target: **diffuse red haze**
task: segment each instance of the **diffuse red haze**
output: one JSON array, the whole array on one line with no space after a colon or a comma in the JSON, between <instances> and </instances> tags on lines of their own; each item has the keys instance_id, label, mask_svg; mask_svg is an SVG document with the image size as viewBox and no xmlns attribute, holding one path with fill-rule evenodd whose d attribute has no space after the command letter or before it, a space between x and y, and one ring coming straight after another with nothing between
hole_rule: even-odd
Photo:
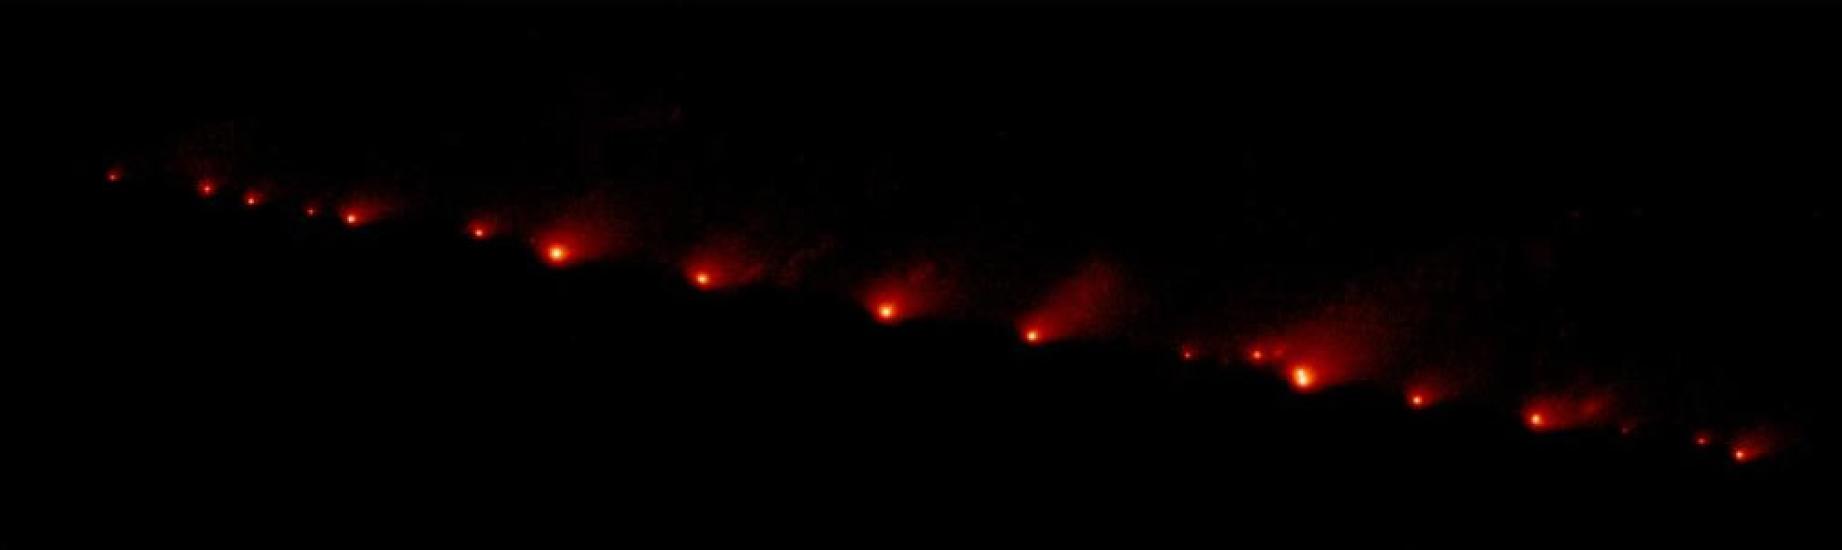
<instances>
[{"instance_id":1,"label":"diffuse red haze","mask_svg":"<svg viewBox=\"0 0 1842 550\"><path fill-rule=\"evenodd\" d=\"M495 232L493 224L483 219L476 219L467 223L464 230L468 237L475 240L485 240L495 236Z\"/></svg>"},{"instance_id":2,"label":"diffuse red haze","mask_svg":"<svg viewBox=\"0 0 1842 550\"><path fill-rule=\"evenodd\" d=\"M1588 388L1568 391L1541 393L1528 398L1522 410L1523 422L1529 429L1536 431L1554 431L1599 426L1612 423L1616 419L1615 401L1611 392L1603 389Z\"/></svg>"},{"instance_id":3,"label":"diffuse red haze","mask_svg":"<svg viewBox=\"0 0 1842 550\"><path fill-rule=\"evenodd\" d=\"M1031 345L1068 339L1087 338L1107 335L1128 318L1138 299L1127 285L1125 278L1116 266L1104 261L1088 261L1073 275L1059 283L1043 296L1035 307L1018 318L1017 327L1020 338Z\"/></svg>"},{"instance_id":4,"label":"diffuse red haze","mask_svg":"<svg viewBox=\"0 0 1842 550\"><path fill-rule=\"evenodd\" d=\"M332 211L337 217L340 224L350 228L358 228L373 224L394 214L400 201L387 192L370 188L365 188L352 191L338 201Z\"/></svg>"},{"instance_id":5,"label":"diffuse red haze","mask_svg":"<svg viewBox=\"0 0 1842 550\"><path fill-rule=\"evenodd\" d=\"M382 209L372 205L360 203L348 203L338 208L339 222L348 227L357 228L375 222L381 215Z\"/></svg>"},{"instance_id":6,"label":"diffuse red haze","mask_svg":"<svg viewBox=\"0 0 1842 550\"><path fill-rule=\"evenodd\" d=\"M952 299L952 285L940 263L932 261L913 262L905 268L878 277L869 282L860 297L866 309L877 322L885 324L898 324L906 320L936 315L950 308L949 303Z\"/></svg>"},{"instance_id":7,"label":"diffuse red haze","mask_svg":"<svg viewBox=\"0 0 1842 550\"><path fill-rule=\"evenodd\" d=\"M812 252L807 248L788 248L757 237L727 230L720 230L707 235L682 257L682 266L684 279L699 291L720 291L767 281L776 285L792 285L799 277L799 266Z\"/></svg>"},{"instance_id":8,"label":"diffuse red haze","mask_svg":"<svg viewBox=\"0 0 1842 550\"><path fill-rule=\"evenodd\" d=\"M1314 318L1296 323L1248 348L1246 358L1254 366L1278 368L1294 388L1303 391L1310 391L1329 386L1378 377L1387 360L1394 332L1380 312L1354 307L1331 308Z\"/></svg>"},{"instance_id":9,"label":"diffuse red haze","mask_svg":"<svg viewBox=\"0 0 1842 550\"><path fill-rule=\"evenodd\" d=\"M1788 438L1785 431L1773 426L1761 425L1738 430L1731 439L1727 452L1730 459L1736 463L1745 464L1769 458L1779 452L1785 445Z\"/></svg>"},{"instance_id":10,"label":"diffuse red haze","mask_svg":"<svg viewBox=\"0 0 1842 550\"><path fill-rule=\"evenodd\" d=\"M1476 370L1428 367L1416 370L1401 378L1403 397L1408 407L1416 410L1432 408L1460 396L1472 385Z\"/></svg>"},{"instance_id":11,"label":"diffuse red haze","mask_svg":"<svg viewBox=\"0 0 1842 550\"><path fill-rule=\"evenodd\" d=\"M546 264L559 267L568 266L590 261L619 257L629 252L633 244L621 223L610 214L596 214L592 212L578 212L555 219L540 226L532 235L532 241L537 257Z\"/></svg>"},{"instance_id":12,"label":"diffuse red haze","mask_svg":"<svg viewBox=\"0 0 1842 550\"><path fill-rule=\"evenodd\" d=\"M720 231L706 236L702 241L692 247L682 260L682 269L687 282L698 290L718 290L750 285L761 280L770 273L770 266L760 245L736 232Z\"/></svg>"}]
</instances>

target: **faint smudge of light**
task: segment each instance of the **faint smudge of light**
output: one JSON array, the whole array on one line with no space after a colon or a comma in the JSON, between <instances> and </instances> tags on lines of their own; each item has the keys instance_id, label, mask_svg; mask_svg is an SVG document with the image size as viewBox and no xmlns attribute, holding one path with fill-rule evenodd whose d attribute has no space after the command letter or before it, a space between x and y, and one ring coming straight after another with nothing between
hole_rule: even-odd
<instances>
[{"instance_id":1,"label":"faint smudge of light","mask_svg":"<svg viewBox=\"0 0 1842 550\"><path fill-rule=\"evenodd\" d=\"M1196 355L1195 351L1190 346L1181 346L1179 352L1180 358L1185 361L1190 361L1195 359Z\"/></svg>"},{"instance_id":2,"label":"faint smudge of light","mask_svg":"<svg viewBox=\"0 0 1842 550\"><path fill-rule=\"evenodd\" d=\"M262 198L260 194L254 191L245 192L244 199L245 206L253 207L257 206L262 202Z\"/></svg>"},{"instance_id":3,"label":"faint smudge of light","mask_svg":"<svg viewBox=\"0 0 1842 550\"><path fill-rule=\"evenodd\" d=\"M118 167L107 169L105 176L106 182L115 183L122 181L124 173L122 169Z\"/></svg>"},{"instance_id":4,"label":"faint smudge of light","mask_svg":"<svg viewBox=\"0 0 1842 550\"><path fill-rule=\"evenodd\" d=\"M348 212L343 217L343 222L348 226L355 227L359 225L362 220L358 214L352 212Z\"/></svg>"},{"instance_id":5,"label":"faint smudge of light","mask_svg":"<svg viewBox=\"0 0 1842 550\"><path fill-rule=\"evenodd\" d=\"M491 232L484 222L480 222L476 221L469 224L467 232L474 240L485 240L490 236Z\"/></svg>"},{"instance_id":6,"label":"faint smudge of light","mask_svg":"<svg viewBox=\"0 0 1842 550\"><path fill-rule=\"evenodd\" d=\"M208 198L213 196L217 190L217 185L212 179L200 179L197 185L197 189L200 196Z\"/></svg>"}]
</instances>

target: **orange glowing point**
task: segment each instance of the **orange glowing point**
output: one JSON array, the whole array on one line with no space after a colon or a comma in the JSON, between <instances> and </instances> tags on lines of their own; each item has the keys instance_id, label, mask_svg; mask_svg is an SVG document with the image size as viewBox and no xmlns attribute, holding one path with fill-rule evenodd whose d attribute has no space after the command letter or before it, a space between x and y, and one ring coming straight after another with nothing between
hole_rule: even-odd
<instances>
[{"instance_id":1,"label":"orange glowing point","mask_svg":"<svg viewBox=\"0 0 1842 550\"><path fill-rule=\"evenodd\" d=\"M468 233L474 240L482 240L488 238L489 233L483 225L478 224L474 224L469 227Z\"/></svg>"},{"instance_id":2,"label":"orange glowing point","mask_svg":"<svg viewBox=\"0 0 1842 550\"><path fill-rule=\"evenodd\" d=\"M879 319L886 321L894 320L897 314L897 309L895 305L891 303L884 303L879 305L876 311L876 314Z\"/></svg>"},{"instance_id":3,"label":"orange glowing point","mask_svg":"<svg viewBox=\"0 0 1842 550\"><path fill-rule=\"evenodd\" d=\"M698 271L693 276L693 281L695 285L701 288L707 288L711 286L712 282L712 277L706 272Z\"/></svg>"},{"instance_id":4,"label":"orange glowing point","mask_svg":"<svg viewBox=\"0 0 1842 550\"><path fill-rule=\"evenodd\" d=\"M568 248L561 244L552 244L546 247L545 254L545 258L553 264L561 264L567 261L570 257L570 252Z\"/></svg>"},{"instance_id":5,"label":"orange glowing point","mask_svg":"<svg viewBox=\"0 0 1842 550\"><path fill-rule=\"evenodd\" d=\"M1544 417L1541 413L1533 413L1528 416L1527 421L1528 424L1531 428L1538 429L1542 428L1546 426L1546 421Z\"/></svg>"},{"instance_id":6,"label":"orange glowing point","mask_svg":"<svg viewBox=\"0 0 1842 550\"><path fill-rule=\"evenodd\" d=\"M1180 358L1186 361L1193 360L1195 357L1195 352L1187 347L1185 347L1180 349Z\"/></svg>"},{"instance_id":7,"label":"orange glowing point","mask_svg":"<svg viewBox=\"0 0 1842 550\"><path fill-rule=\"evenodd\" d=\"M253 193L247 193L244 198L244 203L248 206L253 207L259 205L261 201L260 195Z\"/></svg>"},{"instance_id":8,"label":"orange glowing point","mask_svg":"<svg viewBox=\"0 0 1842 550\"><path fill-rule=\"evenodd\" d=\"M1254 361L1260 361L1264 359L1265 355L1261 350L1253 350L1250 354L1251 359Z\"/></svg>"},{"instance_id":9,"label":"orange glowing point","mask_svg":"<svg viewBox=\"0 0 1842 550\"><path fill-rule=\"evenodd\" d=\"M1706 446L1710 444L1710 440L1707 436L1703 435L1697 435L1694 440L1695 445L1700 446Z\"/></svg>"},{"instance_id":10,"label":"orange glowing point","mask_svg":"<svg viewBox=\"0 0 1842 550\"><path fill-rule=\"evenodd\" d=\"M198 192L203 197L210 197L214 195L216 190L215 183L210 180L201 180L198 185Z\"/></svg>"},{"instance_id":11,"label":"orange glowing point","mask_svg":"<svg viewBox=\"0 0 1842 550\"><path fill-rule=\"evenodd\" d=\"M1292 369L1291 378L1292 383L1296 388L1301 390L1308 389L1313 386L1316 381L1314 372L1309 368L1300 366Z\"/></svg>"},{"instance_id":12,"label":"orange glowing point","mask_svg":"<svg viewBox=\"0 0 1842 550\"><path fill-rule=\"evenodd\" d=\"M1734 460L1739 463L1743 463L1749 460L1752 456L1744 449L1735 449L1732 454Z\"/></svg>"},{"instance_id":13,"label":"orange glowing point","mask_svg":"<svg viewBox=\"0 0 1842 550\"><path fill-rule=\"evenodd\" d=\"M1024 334L1024 340L1028 343L1034 344L1041 342L1041 333L1036 329L1027 329Z\"/></svg>"},{"instance_id":14,"label":"orange glowing point","mask_svg":"<svg viewBox=\"0 0 1842 550\"><path fill-rule=\"evenodd\" d=\"M317 217L317 208L309 206L304 209L304 212L307 217Z\"/></svg>"},{"instance_id":15,"label":"orange glowing point","mask_svg":"<svg viewBox=\"0 0 1842 550\"><path fill-rule=\"evenodd\" d=\"M1410 395L1409 402L1412 407L1417 409L1424 408L1426 404L1426 400L1424 396L1419 394Z\"/></svg>"},{"instance_id":16,"label":"orange glowing point","mask_svg":"<svg viewBox=\"0 0 1842 550\"><path fill-rule=\"evenodd\" d=\"M343 219L344 223L349 226L357 226L360 221L360 217L354 213L347 213Z\"/></svg>"}]
</instances>

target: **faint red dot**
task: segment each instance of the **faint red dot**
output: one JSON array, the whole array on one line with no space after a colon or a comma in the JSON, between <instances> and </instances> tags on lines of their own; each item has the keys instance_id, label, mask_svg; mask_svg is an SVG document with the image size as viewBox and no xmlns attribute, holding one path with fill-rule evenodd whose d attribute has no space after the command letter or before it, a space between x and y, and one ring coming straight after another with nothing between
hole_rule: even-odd
<instances>
[{"instance_id":1,"label":"faint red dot","mask_svg":"<svg viewBox=\"0 0 1842 550\"><path fill-rule=\"evenodd\" d=\"M355 213L348 213L344 215L343 220L346 225L355 227L361 222L361 218Z\"/></svg>"},{"instance_id":2,"label":"faint red dot","mask_svg":"<svg viewBox=\"0 0 1842 550\"><path fill-rule=\"evenodd\" d=\"M318 212L317 208L310 206L304 208L304 212L306 217L316 217Z\"/></svg>"},{"instance_id":3,"label":"faint red dot","mask_svg":"<svg viewBox=\"0 0 1842 550\"><path fill-rule=\"evenodd\" d=\"M483 223L476 222L469 225L468 229L468 233L474 240L484 240L491 234Z\"/></svg>"},{"instance_id":4,"label":"faint red dot","mask_svg":"<svg viewBox=\"0 0 1842 550\"><path fill-rule=\"evenodd\" d=\"M123 170L119 168L110 168L105 174L106 181L113 183L122 181L123 177Z\"/></svg>"},{"instance_id":5,"label":"faint red dot","mask_svg":"<svg viewBox=\"0 0 1842 550\"><path fill-rule=\"evenodd\" d=\"M1193 349L1186 346L1181 348L1180 349L1180 358L1185 361L1194 360L1196 355Z\"/></svg>"},{"instance_id":6,"label":"faint red dot","mask_svg":"<svg viewBox=\"0 0 1842 550\"><path fill-rule=\"evenodd\" d=\"M1261 361L1265 358L1265 354L1260 350L1257 349L1250 352L1250 359L1255 362Z\"/></svg>"},{"instance_id":7,"label":"faint red dot","mask_svg":"<svg viewBox=\"0 0 1842 550\"><path fill-rule=\"evenodd\" d=\"M257 193L253 192L245 193L244 200L245 205L251 207L258 206L262 200L261 196Z\"/></svg>"},{"instance_id":8,"label":"faint red dot","mask_svg":"<svg viewBox=\"0 0 1842 550\"><path fill-rule=\"evenodd\" d=\"M209 198L214 195L217 189L215 182L206 178L205 180L200 180L197 187L200 196Z\"/></svg>"}]
</instances>

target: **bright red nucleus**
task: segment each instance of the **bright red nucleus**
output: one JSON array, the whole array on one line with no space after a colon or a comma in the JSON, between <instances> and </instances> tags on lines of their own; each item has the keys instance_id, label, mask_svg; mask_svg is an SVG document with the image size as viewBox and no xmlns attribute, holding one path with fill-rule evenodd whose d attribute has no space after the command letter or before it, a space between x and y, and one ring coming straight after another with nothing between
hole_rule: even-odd
<instances>
[{"instance_id":1,"label":"bright red nucleus","mask_svg":"<svg viewBox=\"0 0 1842 550\"><path fill-rule=\"evenodd\" d=\"M245 192L244 199L244 203L246 206L253 207L260 205L264 198L257 192L253 191Z\"/></svg>"},{"instance_id":2,"label":"bright red nucleus","mask_svg":"<svg viewBox=\"0 0 1842 550\"><path fill-rule=\"evenodd\" d=\"M897 305L893 302L882 302L876 307L875 314L878 320L885 323L892 323L897 320L899 311Z\"/></svg>"},{"instance_id":3,"label":"bright red nucleus","mask_svg":"<svg viewBox=\"0 0 1842 550\"><path fill-rule=\"evenodd\" d=\"M200 196L209 198L215 194L218 188L217 184L214 180L208 179L201 179L197 184L197 190Z\"/></svg>"},{"instance_id":4,"label":"bright red nucleus","mask_svg":"<svg viewBox=\"0 0 1842 550\"><path fill-rule=\"evenodd\" d=\"M542 253L545 261L555 266L560 266L565 265L571 261L573 257L572 250L566 245L561 243L553 242L544 246Z\"/></svg>"},{"instance_id":5,"label":"bright red nucleus","mask_svg":"<svg viewBox=\"0 0 1842 550\"><path fill-rule=\"evenodd\" d=\"M1614 401L1611 392L1599 388L1583 387L1570 390L1543 393L1532 396L1526 401L1523 411L1529 427L1536 430L1561 430L1606 425L1615 420Z\"/></svg>"},{"instance_id":6,"label":"bright red nucleus","mask_svg":"<svg viewBox=\"0 0 1842 550\"><path fill-rule=\"evenodd\" d=\"M1312 389L1317 384L1317 375L1314 369L1308 366L1300 365L1292 368L1290 375L1291 384L1298 390L1305 391Z\"/></svg>"},{"instance_id":7,"label":"bright red nucleus","mask_svg":"<svg viewBox=\"0 0 1842 550\"><path fill-rule=\"evenodd\" d=\"M122 181L125 172L120 167L115 167L106 171L105 176L106 181L113 183Z\"/></svg>"},{"instance_id":8,"label":"bright red nucleus","mask_svg":"<svg viewBox=\"0 0 1842 550\"><path fill-rule=\"evenodd\" d=\"M930 259L911 261L874 276L865 282L859 294L862 303L879 323L892 324L910 319L920 318L941 312L948 300L951 283L941 263Z\"/></svg>"},{"instance_id":9,"label":"bright red nucleus","mask_svg":"<svg viewBox=\"0 0 1842 550\"><path fill-rule=\"evenodd\" d=\"M1761 460L1773 454L1789 441L1788 433L1779 427L1771 425L1757 425L1736 430L1730 438L1730 456L1735 463L1741 464Z\"/></svg>"},{"instance_id":10,"label":"bright red nucleus","mask_svg":"<svg viewBox=\"0 0 1842 550\"><path fill-rule=\"evenodd\" d=\"M1084 264L1074 273L1057 283L1017 320L1017 326L1027 330L1038 330L1040 338L1049 338L1059 341L1107 335L1127 319L1127 315L1139 300L1139 295L1129 287L1123 272L1109 262L1094 260Z\"/></svg>"},{"instance_id":11,"label":"bright red nucleus","mask_svg":"<svg viewBox=\"0 0 1842 550\"><path fill-rule=\"evenodd\" d=\"M1043 333L1038 329L1031 328L1023 330L1022 337L1026 343L1035 344L1042 342L1043 338Z\"/></svg>"}]
</instances>

